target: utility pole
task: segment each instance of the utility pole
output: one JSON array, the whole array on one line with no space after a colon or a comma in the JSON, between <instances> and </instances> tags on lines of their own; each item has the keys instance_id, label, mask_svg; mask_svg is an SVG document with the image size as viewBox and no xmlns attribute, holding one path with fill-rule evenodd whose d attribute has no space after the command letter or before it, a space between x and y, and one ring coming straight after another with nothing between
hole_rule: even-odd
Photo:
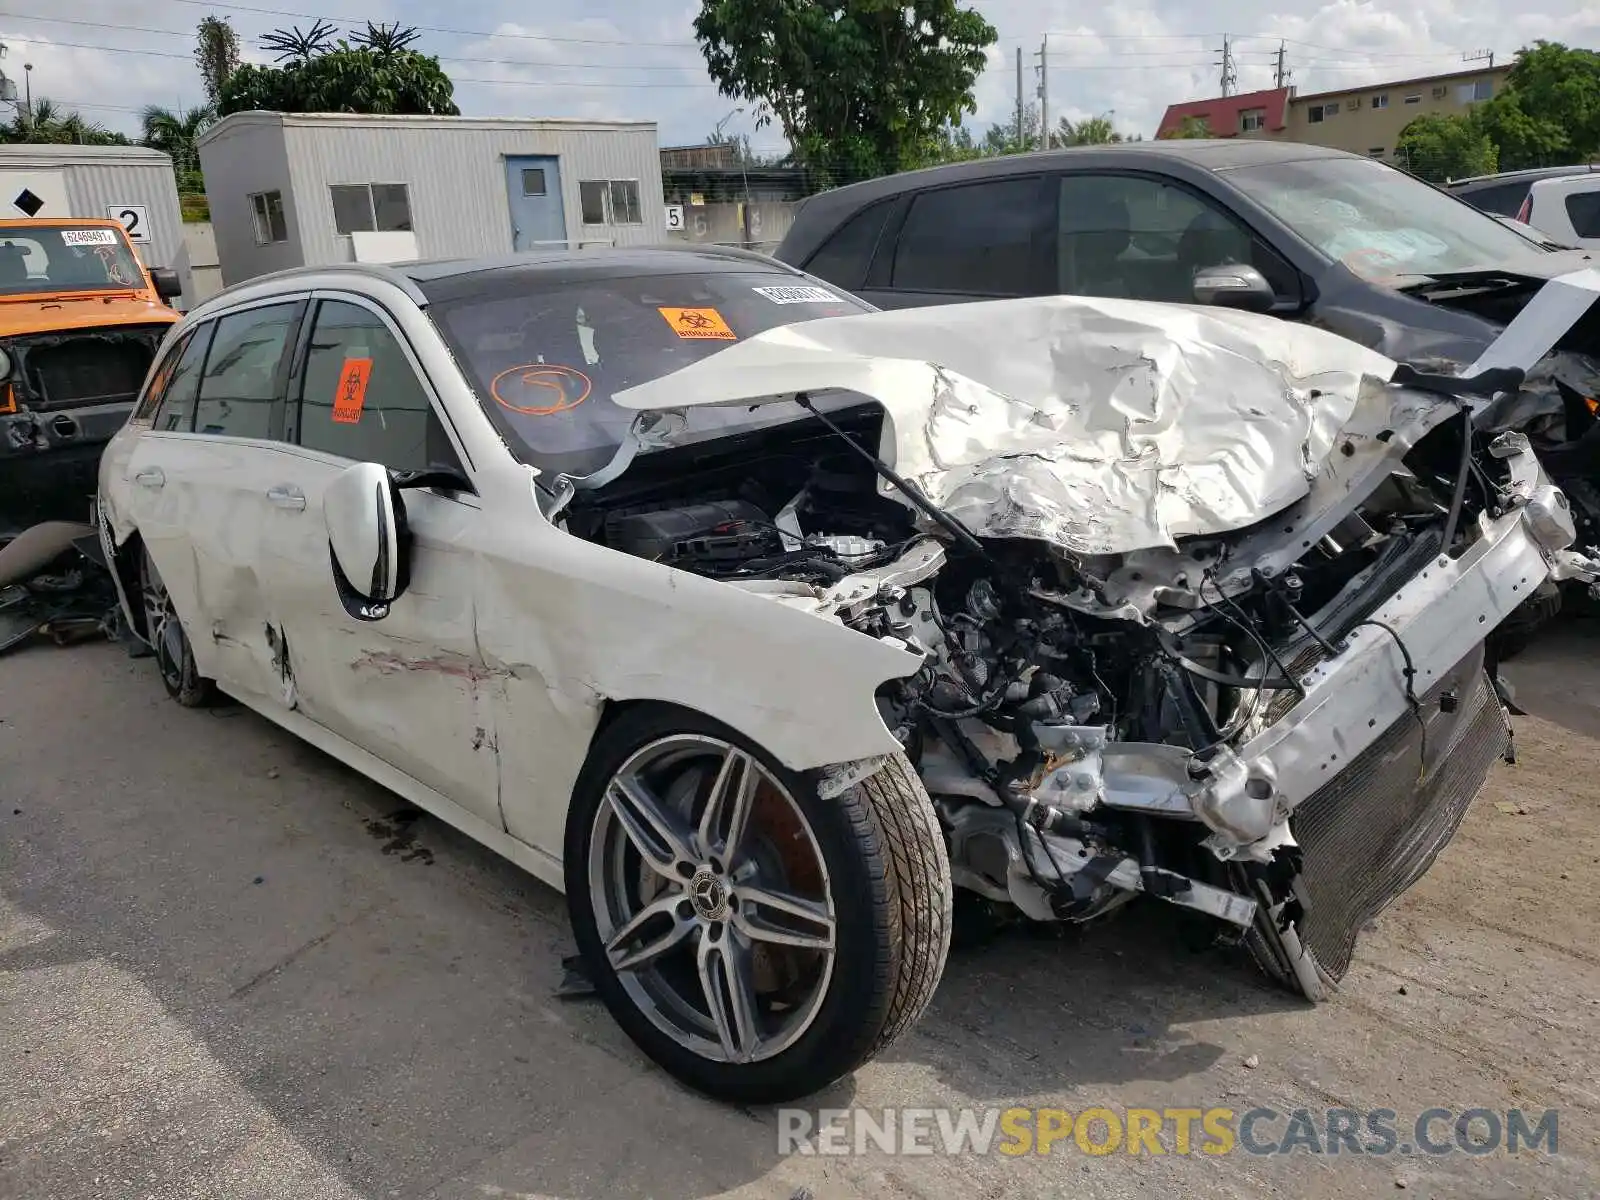
<instances>
[{"instance_id":1,"label":"utility pole","mask_svg":"<svg viewBox=\"0 0 1600 1200\"><path fill-rule=\"evenodd\" d=\"M1221 71L1221 96L1227 97L1233 94L1233 89L1237 82L1230 38L1225 34L1221 53L1222 57L1220 61Z\"/></svg>"},{"instance_id":2,"label":"utility pole","mask_svg":"<svg viewBox=\"0 0 1600 1200\"><path fill-rule=\"evenodd\" d=\"M1039 83L1037 91L1040 102L1040 129L1039 148L1044 151L1049 149L1048 71L1047 56L1048 34L1046 34L1038 53L1039 61Z\"/></svg>"},{"instance_id":3,"label":"utility pole","mask_svg":"<svg viewBox=\"0 0 1600 1200\"><path fill-rule=\"evenodd\" d=\"M1023 143L1023 114L1024 110L1023 87L1023 50L1019 44L1016 51L1016 145L1020 148Z\"/></svg>"},{"instance_id":4,"label":"utility pole","mask_svg":"<svg viewBox=\"0 0 1600 1200\"><path fill-rule=\"evenodd\" d=\"M1284 43L1280 40L1280 46L1276 56L1275 87L1281 89L1286 86L1288 79L1292 77L1292 71L1286 69L1285 60L1286 52Z\"/></svg>"}]
</instances>

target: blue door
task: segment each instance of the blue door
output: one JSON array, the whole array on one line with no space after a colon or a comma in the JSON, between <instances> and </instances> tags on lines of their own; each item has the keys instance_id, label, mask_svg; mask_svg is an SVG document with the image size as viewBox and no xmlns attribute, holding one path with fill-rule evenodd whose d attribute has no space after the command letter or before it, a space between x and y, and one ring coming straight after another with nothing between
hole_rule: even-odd
<instances>
[{"instance_id":1,"label":"blue door","mask_svg":"<svg viewBox=\"0 0 1600 1200\"><path fill-rule=\"evenodd\" d=\"M556 156L508 156L506 160L508 190L513 231L513 249L519 252L550 246L565 247L567 243L558 161Z\"/></svg>"}]
</instances>

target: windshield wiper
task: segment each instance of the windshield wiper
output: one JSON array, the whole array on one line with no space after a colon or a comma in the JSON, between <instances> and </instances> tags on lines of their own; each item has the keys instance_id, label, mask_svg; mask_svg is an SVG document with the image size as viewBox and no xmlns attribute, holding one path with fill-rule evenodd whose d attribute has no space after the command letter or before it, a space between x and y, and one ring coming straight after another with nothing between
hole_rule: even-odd
<instances>
[{"instance_id":1,"label":"windshield wiper","mask_svg":"<svg viewBox=\"0 0 1600 1200\"><path fill-rule=\"evenodd\" d=\"M1533 282L1525 278L1499 271L1474 271L1423 276L1417 283L1397 285L1396 290L1407 295L1429 296L1441 293L1477 294L1528 286Z\"/></svg>"}]
</instances>

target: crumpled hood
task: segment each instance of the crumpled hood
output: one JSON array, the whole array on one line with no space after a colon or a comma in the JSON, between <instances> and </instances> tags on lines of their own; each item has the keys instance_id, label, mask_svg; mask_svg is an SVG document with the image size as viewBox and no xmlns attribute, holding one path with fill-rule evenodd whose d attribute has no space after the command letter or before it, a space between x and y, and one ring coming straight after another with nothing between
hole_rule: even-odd
<instances>
[{"instance_id":1,"label":"crumpled hood","mask_svg":"<svg viewBox=\"0 0 1600 1200\"><path fill-rule=\"evenodd\" d=\"M659 379L614 394L614 403L635 410L784 402L798 393L846 389L878 401L888 413L880 454L931 499L982 536L1039 538L1080 554L1124 553L1246 527L1302 498L1365 388L1385 388L1395 362L1335 334L1268 316L1178 304L1065 297L1047 297L927 307L812 320L769 330Z\"/></svg>"}]
</instances>

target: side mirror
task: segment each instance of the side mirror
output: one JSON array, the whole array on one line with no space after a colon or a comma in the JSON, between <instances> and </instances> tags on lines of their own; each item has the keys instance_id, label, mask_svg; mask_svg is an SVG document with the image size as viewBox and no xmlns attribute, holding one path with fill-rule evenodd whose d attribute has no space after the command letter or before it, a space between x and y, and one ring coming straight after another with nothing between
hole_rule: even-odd
<instances>
[{"instance_id":1,"label":"side mirror","mask_svg":"<svg viewBox=\"0 0 1600 1200\"><path fill-rule=\"evenodd\" d=\"M1199 269L1194 275L1193 293L1196 303L1263 313L1270 311L1278 300L1271 285L1256 267L1239 264L1229 264Z\"/></svg>"},{"instance_id":2,"label":"side mirror","mask_svg":"<svg viewBox=\"0 0 1600 1200\"><path fill-rule=\"evenodd\" d=\"M327 486L323 499L324 519L329 542L335 586L347 612L357 620L376 621L388 616L390 604L402 594L408 582L410 542L403 500L387 469L375 463L359 463L347 468Z\"/></svg>"},{"instance_id":3,"label":"side mirror","mask_svg":"<svg viewBox=\"0 0 1600 1200\"><path fill-rule=\"evenodd\" d=\"M152 283L159 297L166 302L182 294L182 286L176 271L170 268L151 268L150 273Z\"/></svg>"}]
</instances>

